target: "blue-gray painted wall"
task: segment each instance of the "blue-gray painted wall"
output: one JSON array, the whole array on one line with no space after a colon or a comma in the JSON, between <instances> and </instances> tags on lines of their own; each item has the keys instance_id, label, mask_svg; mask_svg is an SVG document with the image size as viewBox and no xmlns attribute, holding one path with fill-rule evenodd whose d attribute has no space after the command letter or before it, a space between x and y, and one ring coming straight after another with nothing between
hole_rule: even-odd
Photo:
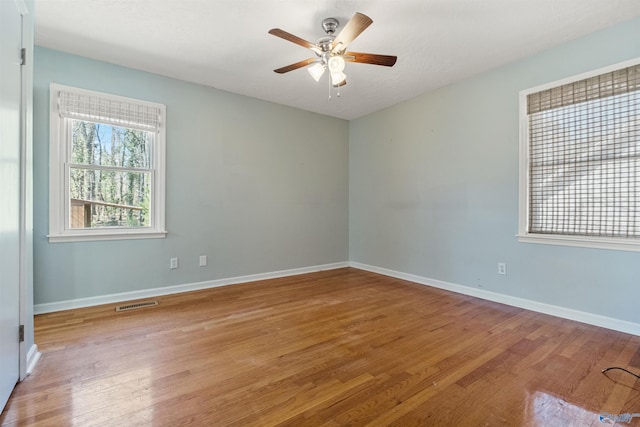
<instances>
[{"instance_id":1,"label":"blue-gray painted wall","mask_svg":"<svg viewBox=\"0 0 640 427\"><path fill-rule=\"evenodd\" d=\"M43 48L36 48L35 57L34 90L34 258L35 304L55 302L325 264L348 261L348 122L210 88ZM49 86L51 82L162 103L167 107L167 145L166 238L162 239L61 243L48 243ZM180 269L169 270L170 257L180 258ZM198 267L199 255L208 255L208 267Z\"/></svg>"},{"instance_id":2,"label":"blue-gray painted wall","mask_svg":"<svg viewBox=\"0 0 640 427\"><path fill-rule=\"evenodd\" d=\"M518 231L519 92L525 89L617 63L640 56L640 19L636 19L556 47L526 59L501 67L373 114L350 122L350 260L445 282L472 287L633 322L640 323L640 253L521 243L515 238ZM507 263L507 276L497 275L497 262Z\"/></svg>"}]
</instances>

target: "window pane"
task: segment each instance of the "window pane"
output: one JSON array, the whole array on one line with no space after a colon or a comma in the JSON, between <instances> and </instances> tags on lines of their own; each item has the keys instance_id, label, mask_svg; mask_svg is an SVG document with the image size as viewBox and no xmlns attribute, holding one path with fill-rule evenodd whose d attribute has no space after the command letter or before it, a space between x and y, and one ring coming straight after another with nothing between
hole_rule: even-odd
<instances>
[{"instance_id":1,"label":"window pane","mask_svg":"<svg viewBox=\"0 0 640 427\"><path fill-rule=\"evenodd\" d=\"M153 136L152 132L145 131L86 121L72 120L72 144L71 163L91 165L136 168L150 168L150 147Z\"/></svg>"},{"instance_id":2,"label":"window pane","mask_svg":"<svg viewBox=\"0 0 640 427\"><path fill-rule=\"evenodd\" d=\"M535 233L632 238L640 237L640 92L636 91L580 103L543 110L529 115L530 152L529 181L530 196L529 233Z\"/></svg>"},{"instance_id":3,"label":"window pane","mask_svg":"<svg viewBox=\"0 0 640 427\"><path fill-rule=\"evenodd\" d=\"M118 172L110 170L102 170L75 168L70 168L70 228L136 227L150 227L149 209L151 172Z\"/></svg>"}]
</instances>

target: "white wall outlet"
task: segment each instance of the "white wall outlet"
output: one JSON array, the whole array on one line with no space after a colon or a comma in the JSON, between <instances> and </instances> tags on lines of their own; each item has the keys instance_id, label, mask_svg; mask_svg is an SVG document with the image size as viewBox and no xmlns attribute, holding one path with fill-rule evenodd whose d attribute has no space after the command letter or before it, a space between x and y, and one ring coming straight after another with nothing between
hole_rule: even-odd
<instances>
[{"instance_id":1,"label":"white wall outlet","mask_svg":"<svg viewBox=\"0 0 640 427\"><path fill-rule=\"evenodd\" d=\"M498 274L502 275L506 275L507 274L506 267L506 263L498 263Z\"/></svg>"},{"instance_id":2,"label":"white wall outlet","mask_svg":"<svg viewBox=\"0 0 640 427\"><path fill-rule=\"evenodd\" d=\"M171 258L170 261L170 269L177 269L178 267L178 258Z\"/></svg>"},{"instance_id":3,"label":"white wall outlet","mask_svg":"<svg viewBox=\"0 0 640 427\"><path fill-rule=\"evenodd\" d=\"M202 267L207 266L207 256L205 255L201 255L199 258L199 266Z\"/></svg>"}]
</instances>

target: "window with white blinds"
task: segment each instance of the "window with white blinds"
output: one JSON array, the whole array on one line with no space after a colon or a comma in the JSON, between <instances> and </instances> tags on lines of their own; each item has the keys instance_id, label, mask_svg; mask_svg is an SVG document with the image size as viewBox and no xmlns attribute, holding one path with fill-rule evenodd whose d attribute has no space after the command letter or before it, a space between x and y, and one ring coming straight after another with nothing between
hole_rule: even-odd
<instances>
[{"instance_id":1,"label":"window with white blinds","mask_svg":"<svg viewBox=\"0 0 640 427\"><path fill-rule=\"evenodd\" d=\"M625 248L640 243L640 63L627 65L564 82L521 92L521 153L521 188L520 237L556 238L554 243L562 242L570 244L605 241L604 247ZM620 241L623 247L613 247Z\"/></svg>"},{"instance_id":2,"label":"window with white blinds","mask_svg":"<svg viewBox=\"0 0 640 427\"><path fill-rule=\"evenodd\" d=\"M165 105L55 84L50 85L50 232L48 237L50 242L152 238L165 237Z\"/></svg>"}]
</instances>

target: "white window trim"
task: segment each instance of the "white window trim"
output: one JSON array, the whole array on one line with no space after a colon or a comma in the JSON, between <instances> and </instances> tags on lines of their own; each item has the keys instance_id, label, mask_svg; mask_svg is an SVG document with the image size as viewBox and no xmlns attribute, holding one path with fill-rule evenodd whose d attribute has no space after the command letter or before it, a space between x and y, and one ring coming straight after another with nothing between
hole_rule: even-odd
<instances>
[{"instance_id":1,"label":"white window trim","mask_svg":"<svg viewBox=\"0 0 640 427\"><path fill-rule=\"evenodd\" d=\"M632 251L640 251L640 240L632 239L593 237L532 233L528 233L529 193L529 140L527 106L527 95L595 76L611 72L628 67L640 64L640 57L602 68L601 68L528 89L519 92L519 129L520 133L519 142L519 228L517 236L519 242L591 248Z\"/></svg>"},{"instance_id":2,"label":"white window trim","mask_svg":"<svg viewBox=\"0 0 640 427\"><path fill-rule=\"evenodd\" d=\"M49 182L49 231L48 238L50 243L65 242L160 238L166 237L167 232L165 228L166 148L165 126L166 110L165 106L161 104L92 91L51 83L50 88L50 125ZM67 131L66 120L59 115L57 100L57 93L61 90L89 94L104 98L157 107L161 112L161 126L155 137L154 147L152 156L154 180L152 199L152 213L150 227L122 227L87 229L71 229L67 227L69 215L69 208L66 197L68 185L64 164L67 158Z\"/></svg>"}]
</instances>

